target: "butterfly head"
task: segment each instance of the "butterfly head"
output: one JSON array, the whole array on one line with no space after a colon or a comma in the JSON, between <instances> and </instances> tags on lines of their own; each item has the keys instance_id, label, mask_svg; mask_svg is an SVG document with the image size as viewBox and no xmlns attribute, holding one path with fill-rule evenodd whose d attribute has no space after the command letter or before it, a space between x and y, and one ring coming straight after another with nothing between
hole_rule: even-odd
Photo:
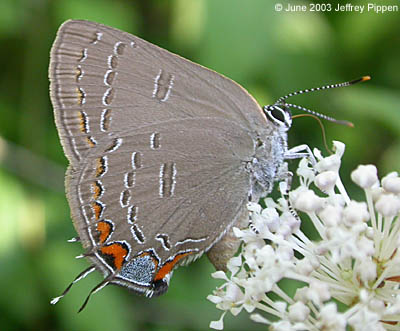
<instances>
[{"instance_id":1,"label":"butterfly head","mask_svg":"<svg viewBox=\"0 0 400 331\"><path fill-rule=\"evenodd\" d=\"M280 98L272 105L268 105L263 107L263 111L268 119L281 130L285 132L289 130L291 126L292 122L292 117L290 109L291 108L297 109L323 119L340 124L352 127L354 125L350 122L336 119L295 104L287 103L286 100L290 97L306 93L348 86L353 85L357 83L366 81L370 80L370 76L365 76L354 80L336 84L326 85L320 87L307 89L294 92L288 94Z\"/></svg>"},{"instance_id":2,"label":"butterfly head","mask_svg":"<svg viewBox=\"0 0 400 331\"><path fill-rule=\"evenodd\" d=\"M263 107L263 109L264 113L269 120L276 126L285 132L289 130L292 124L292 117L290 109L284 104L280 104L276 103L278 104L268 105Z\"/></svg>"}]
</instances>

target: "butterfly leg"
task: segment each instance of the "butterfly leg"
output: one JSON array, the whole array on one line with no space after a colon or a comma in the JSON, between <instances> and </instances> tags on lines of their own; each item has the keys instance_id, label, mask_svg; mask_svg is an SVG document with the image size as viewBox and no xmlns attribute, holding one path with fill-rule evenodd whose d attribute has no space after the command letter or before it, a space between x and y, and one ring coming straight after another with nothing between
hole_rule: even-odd
<instances>
[{"instance_id":1,"label":"butterfly leg","mask_svg":"<svg viewBox=\"0 0 400 331\"><path fill-rule=\"evenodd\" d=\"M284 155L284 159L288 160L291 159L295 159L307 157L312 165L314 166L317 162L309 146L305 144L303 144L294 147L286 151Z\"/></svg>"},{"instance_id":2,"label":"butterfly leg","mask_svg":"<svg viewBox=\"0 0 400 331\"><path fill-rule=\"evenodd\" d=\"M313 167L317 162L309 146L305 144L303 144L294 147L286 151L284 155L284 159L287 160L302 158L307 158ZM278 170L278 178L282 180L279 184L280 191L283 195L287 195L291 188L292 179L294 174L288 170L288 166L287 162L283 162Z\"/></svg>"},{"instance_id":3,"label":"butterfly leg","mask_svg":"<svg viewBox=\"0 0 400 331\"><path fill-rule=\"evenodd\" d=\"M293 174L293 172L289 171L287 162L283 162L280 166L278 170L278 174L277 177L279 181L279 190L283 195L287 195L290 190L292 182Z\"/></svg>"}]
</instances>

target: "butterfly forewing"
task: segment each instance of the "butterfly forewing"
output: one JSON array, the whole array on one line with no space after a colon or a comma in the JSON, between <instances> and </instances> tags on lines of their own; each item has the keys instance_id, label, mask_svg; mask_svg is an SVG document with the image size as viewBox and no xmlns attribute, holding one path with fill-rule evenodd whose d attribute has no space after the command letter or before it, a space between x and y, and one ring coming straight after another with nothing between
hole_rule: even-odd
<instances>
[{"instance_id":1,"label":"butterfly forewing","mask_svg":"<svg viewBox=\"0 0 400 331\"><path fill-rule=\"evenodd\" d=\"M196 118L212 116L230 119L247 129L259 128L265 130L266 120L257 104L244 89L232 81L210 70L193 63L130 34L103 25L85 21L68 21L62 25L52 49L50 70L51 86L51 94L57 124L65 151L70 161L74 165L82 159L89 149L93 147L103 138L117 132L156 122L160 123L174 119L192 117Z\"/></svg>"}]
</instances>

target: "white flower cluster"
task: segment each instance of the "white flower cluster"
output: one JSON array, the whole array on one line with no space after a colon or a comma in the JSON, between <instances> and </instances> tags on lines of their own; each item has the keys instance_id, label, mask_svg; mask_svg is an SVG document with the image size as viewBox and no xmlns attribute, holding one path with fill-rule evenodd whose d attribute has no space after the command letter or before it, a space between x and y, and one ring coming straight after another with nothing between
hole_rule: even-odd
<instances>
[{"instance_id":1,"label":"white flower cluster","mask_svg":"<svg viewBox=\"0 0 400 331\"><path fill-rule=\"evenodd\" d=\"M228 262L228 274L221 271L213 273L214 278L222 279L226 282L207 297L220 309L224 311L220 319L209 324L212 329L223 329L223 318L229 310L234 316L244 309L250 314L251 320L269 325L269 330L345 330L349 328L356 330L400 330L400 219L400 178L396 172L391 173L379 181L376 167L372 165L361 165L351 173L351 179L365 191L365 202L358 202L350 199L339 177L339 170L345 145L334 141L335 154L324 158L318 150L313 151L318 163L311 167L305 159L301 161L297 173L300 179L300 186L282 197L276 202L269 198L265 199L266 209L255 203L249 204L251 223L250 228L245 230L233 229L243 243L241 253ZM317 233L317 239L310 239L300 228L301 222L297 212L302 216L304 222L311 221ZM287 283L283 287L281 281L287 279L296 290L294 296L286 293Z\"/></svg>"}]
</instances>

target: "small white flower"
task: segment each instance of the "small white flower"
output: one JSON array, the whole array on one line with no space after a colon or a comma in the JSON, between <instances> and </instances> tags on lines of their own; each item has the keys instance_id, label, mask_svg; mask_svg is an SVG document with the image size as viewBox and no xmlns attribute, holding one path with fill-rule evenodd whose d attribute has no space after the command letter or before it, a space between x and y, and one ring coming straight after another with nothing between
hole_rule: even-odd
<instances>
[{"instance_id":1,"label":"small white flower","mask_svg":"<svg viewBox=\"0 0 400 331\"><path fill-rule=\"evenodd\" d=\"M210 322L210 323L209 327L216 330L223 330L223 319L226 313L225 311L221 316L219 320Z\"/></svg>"},{"instance_id":2,"label":"small white flower","mask_svg":"<svg viewBox=\"0 0 400 331\"><path fill-rule=\"evenodd\" d=\"M318 330L341 331L346 330L346 318L342 314L338 313L336 304L332 303L328 303L320 309L319 319L317 323Z\"/></svg>"},{"instance_id":3,"label":"small white flower","mask_svg":"<svg viewBox=\"0 0 400 331\"><path fill-rule=\"evenodd\" d=\"M307 307L303 302L299 301L289 307L289 318L292 323L295 322L302 322L306 320L309 316L310 312L310 308Z\"/></svg>"},{"instance_id":4,"label":"small white flower","mask_svg":"<svg viewBox=\"0 0 400 331\"><path fill-rule=\"evenodd\" d=\"M315 177L315 173L313 169L309 166L307 159L303 158L305 159L300 160L298 169L297 169L296 173L300 178L300 179L306 187L307 185L308 187L309 183L313 182Z\"/></svg>"},{"instance_id":5,"label":"small white flower","mask_svg":"<svg viewBox=\"0 0 400 331\"><path fill-rule=\"evenodd\" d=\"M332 191L335 186L337 179L337 172L329 170L321 173L316 176L315 181L316 186L322 191L328 193Z\"/></svg>"},{"instance_id":6,"label":"small white flower","mask_svg":"<svg viewBox=\"0 0 400 331\"><path fill-rule=\"evenodd\" d=\"M301 224L301 220L297 217L293 216L293 214L292 213L288 211L284 211L281 215L280 220L281 218L282 223L286 225L290 228L291 233L295 233L298 229L299 230ZM279 230L274 230L277 231Z\"/></svg>"},{"instance_id":7,"label":"small white flower","mask_svg":"<svg viewBox=\"0 0 400 331\"><path fill-rule=\"evenodd\" d=\"M359 165L356 170L354 170L351 174L351 178L356 184L365 189L370 188L371 188L378 182L377 169L374 165Z\"/></svg>"},{"instance_id":8,"label":"small white flower","mask_svg":"<svg viewBox=\"0 0 400 331\"><path fill-rule=\"evenodd\" d=\"M305 257L297 262L296 265L296 270L300 275L304 275L309 276L315 270L320 267L320 263L319 260L314 257L310 256L312 257Z\"/></svg>"},{"instance_id":9,"label":"small white flower","mask_svg":"<svg viewBox=\"0 0 400 331\"><path fill-rule=\"evenodd\" d=\"M343 213L343 222L345 225L350 227L355 225L361 223L368 221L370 216L367 207L366 203L362 202L358 202L352 201L344 208Z\"/></svg>"},{"instance_id":10,"label":"small white flower","mask_svg":"<svg viewBox=\"0 0 400 331\"><path fill-rule=\"evenodd\" d=\"M227 281L229 280L226 275L223 271L217 271L215 272L211 275L211 276L216 279L222 279Z\"/></svg>"},{"instance_id":11,"label":"small white flower","mask_svg":"<svg viewBox=\"0 0 400 331\"><path fill-rule=\"evenodd\" d=\"M330 293L328 284L325 283L317 280L311 280L310 282L310 286L307 293L307 299L311 301L316 305L320 306L325 301L329 300L331 296Z\"/></svg>"},{"instance_id":12,"label":"small white flower","mask_svg":"<svg viewBox=\"0 0 400 331\"><path fill-rule=\"evenodd\" d=\"M397 172L391 172L386 176L382 178L382 188L389 193L400 194L400 179Z\"/></svg>"},{"instance_id":13,"label":"small white flower","mask_svg":"<svg viewBox=\"0 0 400 331\"><path fill-rule=\"evenodd\" d=\"M397 215L399 213L400 209L400 197L399 195L391 194L384 194L386 195L381 195L375 205L376 208L379 213L386 217L393 217Z\"/></svg>"},{"instance_id":14,"label":"small white flower","mask_svg":"<svg viewBox=\"0 0 400 331\"><path fill-rule=\"evenodd\" d=\"M272 323L271 327L269 329L272 331L296 331L296 329L291 325L289 321L280 321L278 322Z\"/></svg>"},{"instance_id":15,"label":"small white flower","mask_svg":"<svg viewBox=\"0 0 400 331\"><path fill-rule=\"evenodd\" d=\"M293 203L294 208L303 212L309 213L314 212L321 210L324 204L324 199L317 196L314 191L307 189L302 188L291 192L289 195Z\"/></svg>"},{"instance_id":16,"label":"small white flower","mask_svg":"<svg viewBox=\"0 0 400 331\"><path fill-rule=\"evenodd\" d=\"M328 171L331 171L336 173L339 170L341 163L340 157L336 154L334 154L330 156L322 159L315 165L315 169L320 173Z\"/></svg>"},{"instance_id":17,"label":"small white flower","mask_svg":"<svg viewBox=\"0 0 400 331\"><path fill-rule=\"evenodd\" d=\"M400 179L397 173L393 172L383 178L380 185L376 167L372 165L360 165L351 174L352 180L364 190L366 201L356 202L348 196L339 176L341 160L345 147L342 143L334 142L335 154L324 158L319 150L314 150L314 156L318 162L311 168L305 159L300 162L296 173L300 176L300 186L275 201L270 198L265 199L266 209L255 203L247 205L251 216L250 228L242 230L234 228L234 233L243 243L241 252L228 263L229 275L218 271L212 275L225 283L207 298L223 311L221 318L211 323L210 328L223 329L223 319L227 312L236 315L244 309L253 321L269 325L269 330L311 330L344 331L348 329L359 330L398 330L400 324ZM298 211L307 216L304 220L314 226L316 233L311 240L303 231ZM289 280L296 286L295 295L291 297L281 285L281 280ZM335 300L348 307L342 312L338 312ZM280 186L286 191L285 185Z\"/></svg>"},{"instance_id":18,"label":"small white flower","mask_svg":"<svg viewBox=\"0 0 400 331\"><path fill-rule=\"evenodd\" d=\"M263 230L263 225L265 224L270 232L276 232L279 228L281 221L278 213L275 208L267 208L263 210L262 209L261 216L263 216L259 218L255 218L255 220L254 224L258 230L262 232L264 229ZM267 220L267 222L264 221Z\"/></svg>"},{"instance_id":19,"label":"small white flower","mask_svg":"<svg viewBox=\"0 0 400 331\"><path fill-rule=\"evenodd\" d=\"M326 227L331 228L329 227L335 228L340 224L341 224L343 216L343 208L333 205L328 205L317 214Z\"/></svg>"},{"instance_id":20,"label":"small white flower","mask_svg":"<svg viewBox=\"0 0 400 331\"><path fill-rule=\"evenodd\" d=\"M344 156L345 148L345 144L339 141L333 141L333 147L335 154L339 156L339 158L342 158L343 154Z\"/></svg>"},{"instance_id":21,"label":"small white flower","mask_svg":"<svg viewBox=\"0 0 400 331\"><path fill-rule=\"evenodd\" d=\"M369 282L373 281L377 276L377 267L376 263L373 262L372 259L366 259L362 261L361 261L360 265L356 268L357 276L358 276L360 280L366 284Z\"/></svg>"},{"instance_id":22,"label":"small white flower","mask_svg":"<svg viewBox=\"0 0 400 331\"><path fill-rule=\"evenodd\" d=\"M254 322L266 324L272 324L270 323L272 322L267 319L263 317L259 314L252 314L250 317Z\"/></svg>"},{"instance_id":23,"label":"small white flower","mask_svg":"<svg viewBox=\"0 0 400 331\"><path fill-rule=\"evenodd\" d=\"M345 149L345 145L343 143L336 141L334 141L334 146L335 154L329 156L324 158L320 153L318 150L318 157L316 154L316 156L320 161L315 165L315 169L320 173L327 171L331 171L337 173L339 170L341 163L341 158L343 154Z\"/></svg>"},{"instance_id":24,"label":"small white flower","mask_svg":"<svg viewBox=\"0 0 400 331\"><path fill-rule=\"evenodd\" d=\"M248 202L247 207L247 209L251 212L255 212L260 213L262 210L262 206L257 203L252 202Z\"/></svg>"}]
</instances>

